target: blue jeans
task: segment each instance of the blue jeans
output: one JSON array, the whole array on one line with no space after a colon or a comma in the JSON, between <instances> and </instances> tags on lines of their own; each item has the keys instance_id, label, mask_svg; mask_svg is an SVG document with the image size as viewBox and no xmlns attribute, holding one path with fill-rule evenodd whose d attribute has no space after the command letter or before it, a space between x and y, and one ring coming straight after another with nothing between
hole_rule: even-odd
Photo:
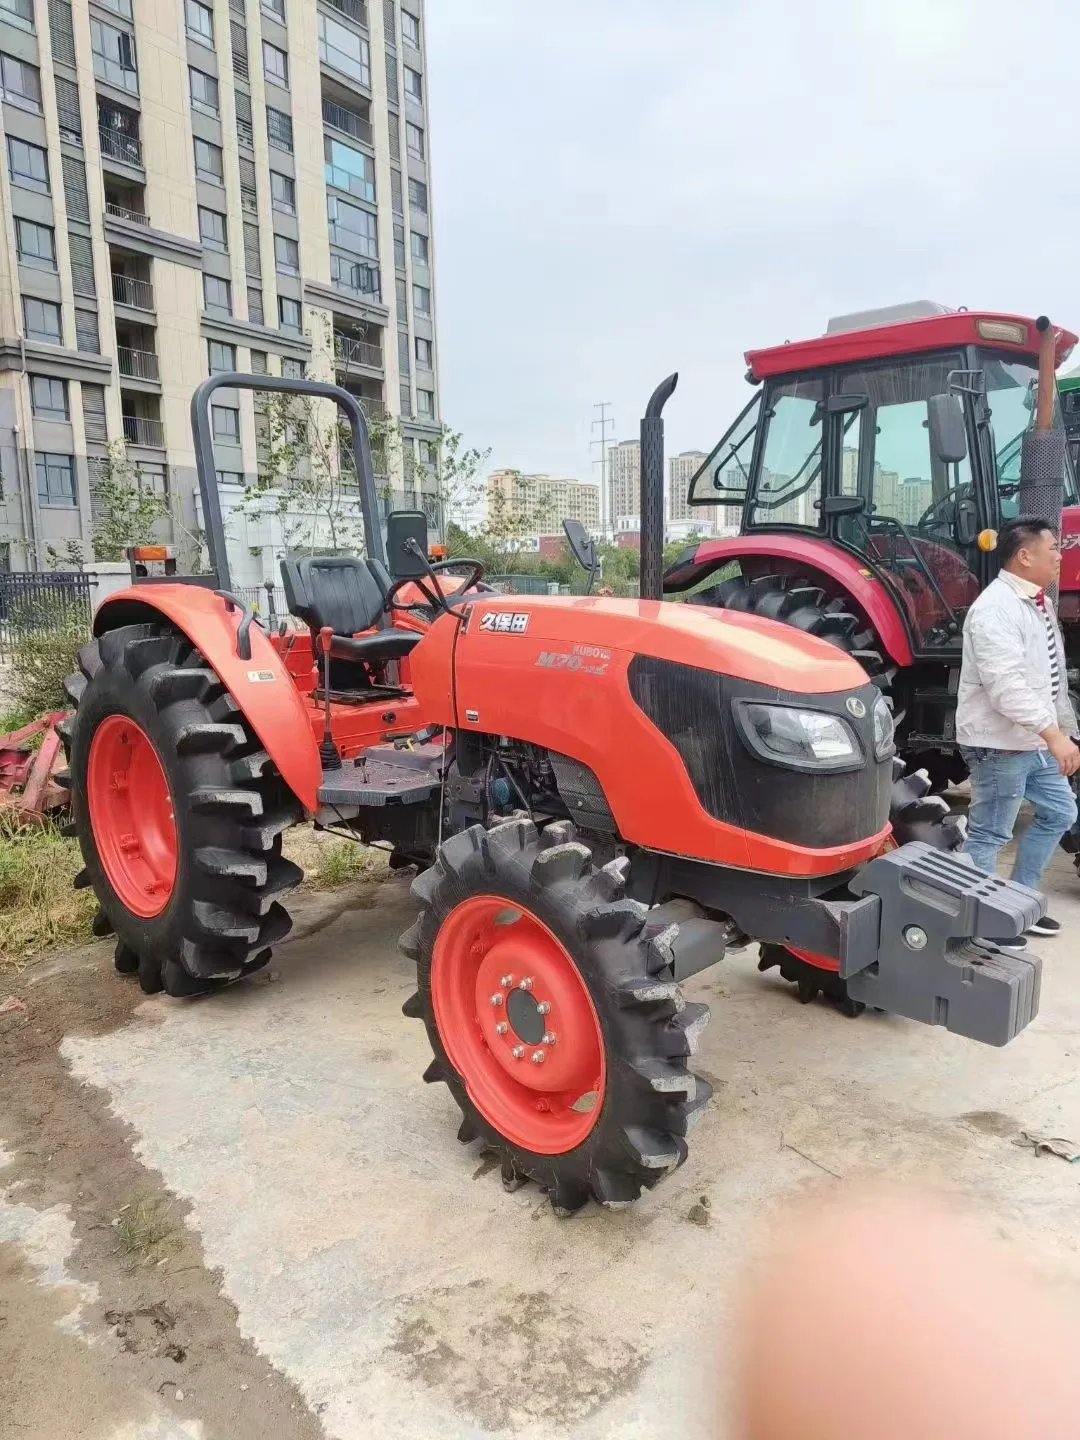
<instances>
[{"instance_id":1,"label":"blue jeans","mask_svg":"<svg viewBox=\"0 0 1080 1440\"><path fill-rule=\"evenodd\" d=\"M963 849L977 868L995 874L997 854L1010 841L1022 799L1027 798L1034 810L1034 820L1020 840L1011 879L1033 889L1039 889L1041 876L1062 836L1077 822L1077 802L1068 779L1060 773L1057 763L1047 751L1018 752L962 747L961 753L971 775L971 799L968 837Z\"/></svg>"}]
</instances>

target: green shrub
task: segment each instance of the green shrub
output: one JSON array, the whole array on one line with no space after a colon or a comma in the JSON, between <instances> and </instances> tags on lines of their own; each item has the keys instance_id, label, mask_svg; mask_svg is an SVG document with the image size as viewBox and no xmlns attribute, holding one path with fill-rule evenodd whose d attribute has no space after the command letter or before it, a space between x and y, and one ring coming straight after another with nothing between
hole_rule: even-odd
<instances>
[{"instance_id":1,"label":"green shrub","mask_svg":"<svg viewBox=\"0 0 1080 1440\"><path fill-rule=\"evenodd\" d=\"M84 610L73 607L51 612L47 617L41 617L42 629L27 623L29 617L14 615L10 689L17 711L32 718L45 711L71 708L62 683L76 668L75 654L89 638L87 617Z\"/></svg>"}]
</instances>

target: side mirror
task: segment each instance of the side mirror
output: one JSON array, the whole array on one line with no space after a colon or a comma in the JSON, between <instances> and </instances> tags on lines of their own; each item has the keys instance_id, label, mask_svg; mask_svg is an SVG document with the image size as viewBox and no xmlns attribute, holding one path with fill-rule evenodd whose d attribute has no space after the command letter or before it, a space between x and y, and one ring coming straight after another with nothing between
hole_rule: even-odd
<instances>
[{"instance_id":1,"label":"side mirror","mask_svg":"<svg viewBox=\"0 0 1080 1440\"><path fill-rule=\"evenodd\" d=\"M864 496L838 495L825 497L820 503L820 509L824 515L842 515L863 514L866 510L866 500Z\"/></svg>"},{"instance_id":2,"label":"side mirror","mask_svg":"<svg viewBox=\"0 0 1080 1440\"><path fill-rule=\"evenodd\" d=\"M962 403L955 394L939 394L930 397L927 402L928 426L932 452L939 461L946 464L960 463L967 458L967 438Z\"/></svg>"},{"instance_id":3,"label":"side mirror","mask_svg":"<svg viewBox=\"0 0 1080 1440\"><path fill-rule=\"evenodd\" d=\"M386 536L388 567L393 579L418 578L429 574L425 563L428 552L428 537L427 518L423 511L394 511L388 516L386 524Z\"/></svg>"},{"instance_id":4,"label":"side mirror","mask_svg":"<svg viewBox=\"0 0 1080 1440\"><path fill-rule=\"evenodd\" d=\"M580 521L574 518L565 518L561 523L574 558L588 573L590 590L598 568L598 561L595 541Z\"/></svg>"}]
</instances>

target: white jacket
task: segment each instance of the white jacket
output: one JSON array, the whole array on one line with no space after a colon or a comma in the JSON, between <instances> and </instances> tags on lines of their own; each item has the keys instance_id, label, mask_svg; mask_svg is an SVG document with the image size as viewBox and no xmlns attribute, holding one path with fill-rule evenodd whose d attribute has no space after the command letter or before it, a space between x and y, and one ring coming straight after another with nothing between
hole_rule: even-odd
<instances>
[{"instance_id":1,"label":"white jacket","mask_svg":"<svg viewBox=\"0 0 1080 1440\"><path fill-rule=\"evenodd\" d=\"M1025 583L1002 573L983 591L970 608L963 627L963 651L956 717L957 742L962 746L1010 751L1032 751L1047 748L1039 733L1056 723L1069 737L1077 733L1077 722L1068 696L1064 647L1059 626L1054 616L1061 686L1056 706L1053 698L1050 660L1044 616L1033 597L1023 592ZM1049 598L1045 603L1054 615Z\"/></svg>"}]
</instances>

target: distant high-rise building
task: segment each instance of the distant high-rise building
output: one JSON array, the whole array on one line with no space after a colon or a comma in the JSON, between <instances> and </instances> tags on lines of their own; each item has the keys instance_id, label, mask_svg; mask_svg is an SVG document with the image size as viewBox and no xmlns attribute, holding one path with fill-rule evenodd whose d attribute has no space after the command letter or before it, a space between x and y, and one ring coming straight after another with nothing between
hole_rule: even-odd
<instances>
[{"instance_id":1,"label":"distant high-rise building","mask_svg":"<svg viewBox=\"0 0 1080 1440\"><path fill-rule=\"evenodd\" d=\"M608 451L609 481L609 522L614 530L618 530L620 517L637 516L640 508L640 443L636 440L627 440L612 446Z\"/></svg>"},{"instance_id":2,"label":"distant high-rise building","mask_svg":"<svg viewBox=\"0 0 1080 1440\"><path fill-rule=\"evenodd\" d=\"M515 510L524 519L526 531L533 535L558 533L564 518L576 518L590 531L598 531L600 524L600 506L599 487L592 483L544 474L529 474L506 469L493 472L488 479L489 514L492 495L500 495L502 504Z\"/></svg>"},{"instance_id":3,"label":"distant high-rise building","mask_svg":"<svg viewBox=\"0 0 1080 1440\"><path fill-rule=\"evenodd\" d=\"M671 457L669 461L667 508L667 519L672 522L695 522L704 533L714 529L715 506L691 506L688 498L690 481L707 458L704 452L687 451Z\"/></svg>"}]
</instances>

